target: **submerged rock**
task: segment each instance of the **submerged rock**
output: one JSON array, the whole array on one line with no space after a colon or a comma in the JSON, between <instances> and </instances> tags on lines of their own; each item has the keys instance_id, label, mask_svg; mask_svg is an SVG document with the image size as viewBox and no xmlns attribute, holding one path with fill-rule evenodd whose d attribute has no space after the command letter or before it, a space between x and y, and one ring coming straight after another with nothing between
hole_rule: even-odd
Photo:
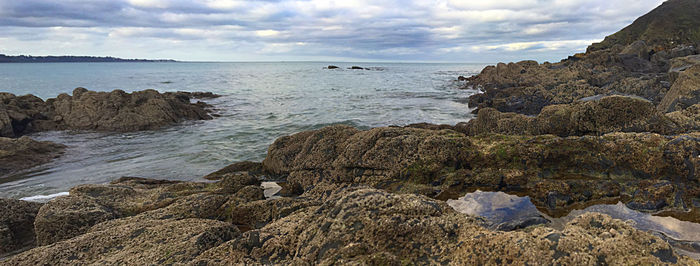
<instances>
[{"instance_id":1,"label":"submerged rock","mask_svg":"<svg viewBox=\"0 0 700 266\"><path fill-rule=\"evenodd\" d=\"M62 94L55 98L51 98L45 101L33 95L19 96L3 93L0 99L0 136L13 137L34 132L56 130L81 130L114 131L120 132L156 129L187 120L200 120L211 119L209 105L202 102L190 103L190 97L197 97L213 98L217 96L210 93L191 93L187 92L167 93L160 93L154 90L148 90L129 93L119 90L108 92L96 92L81 88L76 88L73 92L73 96Z\"/></svg>"},{"instance_id":2,"label":"submerged rock","mask_svg":"<svg viewBox=\"0 0 700 266\"><path fill-rule=\"evenodd\" d=\"M0 198L0 258L10 253L35 246L35 236L33 222L42 204L12 199L6 199Z\"/></svg>"},{"instance_id":3,"label":"submerged rock","mask_svg":"<svg viewBox=\"0 0 700 266\"><path fill-rule=\"evenodd\" d=\"M62 154L65 148L64 145L43 141L36 141L28 137L23 137L15 139L0 137L0 177L25 169L27 169L48 162Z\"/></svg>"}]
</instances>

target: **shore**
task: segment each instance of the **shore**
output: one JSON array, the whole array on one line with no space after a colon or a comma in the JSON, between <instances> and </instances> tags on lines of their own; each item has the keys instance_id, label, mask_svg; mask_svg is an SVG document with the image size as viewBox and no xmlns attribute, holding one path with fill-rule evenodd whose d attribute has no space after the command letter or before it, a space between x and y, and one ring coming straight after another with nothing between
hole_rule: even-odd
<instances>
[{"instance_id":1,"label":"shore","mask_svg":"<svg viewBox=\"0 0 700 266\"><path fill-rule=\"evenodd\" d=\"M9 265L46 264L323 264L393 265L412 264L589 264L669 264L698 265L698 240L638 229L635 225L601 213L580 210L606 204L647 217L673 217L691 227L700 224L700 95L700 39L652 38L628 29L646 28L646 32L656 32L654 20L670 12L684 12L685 0L671 0L625 29L583 52L556 63L519 62L486 67L479 75L463 79L463 87L485 91L468 99L478 118L454 125L417 124L360 129L346 125L334 125L281 137L270 145L262 162L237 162L203 177L211 182L189 182L121 176L108 184L87 184L74 187L67 193L42 204L1 198L0 232L0 262ZM0 129L6 138L0 138L1 160L15 160L17 169L29 167L21 155L48 160L59 155L64 146L17 137L30 132L60 129L126 131L163 128L187 120L212 119L211 106L202 102L191 103L190 98L216 95L185 93L159 93L155 91L99 93L79 88L71 94L44 101L35 97L1 94ZM523 198L537 214L498 223L473 213L474 206L453 201L474 199L474 191L507 192L505 202ZM569 215L563 224L554 224L557 218Z\"/></svg>"}]
</instances>

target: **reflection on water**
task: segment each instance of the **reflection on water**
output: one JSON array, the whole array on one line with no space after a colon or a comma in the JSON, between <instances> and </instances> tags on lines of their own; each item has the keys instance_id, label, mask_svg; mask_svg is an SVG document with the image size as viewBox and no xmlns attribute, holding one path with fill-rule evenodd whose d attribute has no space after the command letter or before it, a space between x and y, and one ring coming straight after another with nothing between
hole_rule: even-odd
<instances>
[{"instance_id":1,"label":"reflection on water","mask_svg":"<svg viewBox=\"0 0 700 266\"><path fill-rule=\"evenodd\" d=\"M519 228L525 226L543 223L547 222L532 203L530 202L529 197L520 197L502 192L484 192L478 191L470 193L456 200L449 199L446 203L459 212L474 216L480 216L485 218L491 223L493 228L503 230L510 230Z\"/></svg>"},{"instance_id":2,"label":"reflection on water","mask_svg":"<svg viewBox=\"0 0 700 266\"><path fill-rule=\"evenodd\" d=\"M520 197L500 192L487 192L477 191L455 200L448 200L447 203L460 213L483 217L493 224L498 224L510 221L522 220L523 217L544 216L551 222L547 226L562 230L564 225L580 215L589 212L596 212L606 214L616 219L627 221L637 229L651 232L665 239L680 252L696 259L700 259L700 224L686 221L682 221L672 217L662 217L636 211L629 208L624 203L594 205L581 210L574 210L564 217L558 218L552 218L540 213L527 197Z\"/></svg>"}]
</instances>

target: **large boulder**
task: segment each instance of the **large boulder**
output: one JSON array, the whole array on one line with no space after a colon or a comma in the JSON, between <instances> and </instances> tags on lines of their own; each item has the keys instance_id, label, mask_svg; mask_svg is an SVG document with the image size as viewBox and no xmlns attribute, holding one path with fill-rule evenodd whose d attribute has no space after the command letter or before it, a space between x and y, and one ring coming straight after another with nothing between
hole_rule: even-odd
<instances>
[{"instance_id":1,"label":"large boulder","mask_svg":"<svg viewBox=\"0 0 700 266\"><path fill-rule=\"evenodd\" d=\"M700 103L700 64L694 65L681 72L669 91L658 106L659 110L663 112L669 112L680 111L692 105Z\"/></svg>"},{"instance_id":2,"label":"large boulder","mask_svg":"<svg viewBox=\"0 0 700 266\"><path fill-rule=\"evenodd\" d=\"M62 154L65 148L64 145L54 143L46 141L36 141L26 136L15 139L0 137L0 176L4 176L21 170L30 168L48 162Z\"/></svg>"},{"instance_id":3,"label":"large boulder","mask_svg":"<svg viewBox=\"0 0 700 266\"><path fill-rule=\"evenodd\" d=\"M663 134L670 134L684 132L687 128L680 127L667 117L657 111L655 106L647 100L638 97L622 96L595 96L585 98L571 104L545 106L540 113L534 117L511 113L502 113L492 108L486 108L479 110L477 118L467 122L465 133L472 135L491 133L522 135L530 135L551 134L564 136L598 135L615 132L653 132ZM698 128L700 124L687 126Z\"/></svg>"},{"instance_id":4,"label":"large boulder","mask_svg":"<svg viewBox=\"0 0 700 266\"><path fill-rule=\"evenodd\" d=\"M0 258L9 253L18 251L35 245L35 236L33 222L42 204L12 199L6 199L0 198L0 230Z\"/></svg>"},{"instance_id":5,"label":"large boulder","mask_svg":"<svg viewBox=\"0 0 700 266\"><path fill-rule=\"evenodd\" d=\"M71 238L85 233L94 225L100 222L116 218L117 217L113 211L91 199L77 196L66 196L54 199L40 209L34 222L37 242L38 245L46 245Z\"/></svg>"},{"instance_id":6,"label":"large boulder","mask_svg":"<svg viewBox=\"0 0 700 266\"><path fill-rule=\"evenodd\" d=\"M191 104L188 96L175 93L166 93L162 94L154 90L148 90L129 93L119 90L108 92L97 92L89 91L83 88L78 88L73 91L73 96L61 95L55 99L48 99L47 103L55 113L52 119L58 123L61 128L73 129L107 131L131 131L155 129L187 120L198 120L211 119L206 110L207 105L202 103L198 104Z\"/></svg>"},{"instance_id":7,"label":"large boulder","mask_svg":"<svg viewBox=\"0 0 700 266\"><path fill-rule=\"evenodd\" d=\"M70 239L83 234L94 228L95 225L119 218L129 218L138 217L135 221L198 218L225 220L230 218L227 211L231 206L264 199L263 191L258 180L246 174L229 174L217 183L200 183L125 177L104 185L82 185L72 188L69 196L60 197L46 203L39 212L34 223L38 245L47 245L60 241Z\"/></svg>"},{"instance_id":8,"label":"large boulder","mask_svg":"<svg viewBox=\"0 0 700 266\"><path fill-rule=\"evenodd\" d=\"M700 65L700 55L693 55L689 56L671 59L670 63L670 67L668 71L669 75L670 83L674 83L680 74L682 72L695 65Z\"/></svg>"},{"instance_id":9,"label":"large boulder","mask_svg":"<svg viewBox=\"0 0 700 266\"><path fill-rule=\"evenodd\" d=\"M165 93L160 93L154 90L148 90L129 93L119 90L108 92L96 92L81 88L76 88L73 92L73 96L62 94L55 98L50 98L45 101L33 95L17 96L7 93L3 93L0 98L0 136L13 137L34 132L54 130L89 130L121 132L156 129L187 120L200 120L211 119L209 105L202 102L191 103L191 99L196 97L211 98L219 96L209 93L191 93L187 92Z\"/></svg>"}]
</instances>

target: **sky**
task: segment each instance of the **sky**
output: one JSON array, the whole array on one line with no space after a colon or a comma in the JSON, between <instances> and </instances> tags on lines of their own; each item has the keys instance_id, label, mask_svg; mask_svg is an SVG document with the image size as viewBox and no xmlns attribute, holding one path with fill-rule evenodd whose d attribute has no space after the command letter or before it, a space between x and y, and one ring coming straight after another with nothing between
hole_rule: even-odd
<instances>
[{"instance_id":1,"label":"sky","mask_svg":"<svg viewBox=\"0 0 700 266\"><path fill-rule=\"evenodd\" d=\"M0 0L0 54L115 56L125 58L173 59L187 61L361 61L462 62L486 63L529 59L554 62L577 52L632 23L635 19L661 4L663 0L420 0L411 1L391 0L376 1L362 0L260 0L254 1L220 0Z\"/></svg>"}]
</instances>

